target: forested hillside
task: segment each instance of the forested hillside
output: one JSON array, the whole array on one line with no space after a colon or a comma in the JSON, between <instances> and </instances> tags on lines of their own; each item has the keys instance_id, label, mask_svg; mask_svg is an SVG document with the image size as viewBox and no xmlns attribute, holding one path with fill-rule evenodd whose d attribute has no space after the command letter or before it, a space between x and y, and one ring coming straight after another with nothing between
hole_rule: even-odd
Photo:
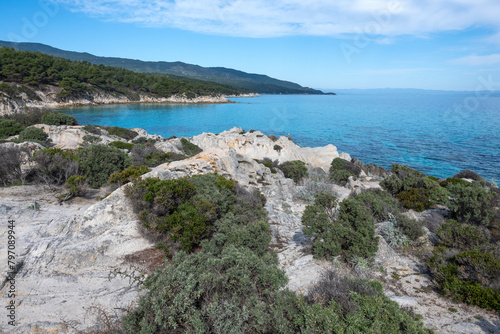
<instances>
[{"instance_id":1,"label":"forested hillside","mask_svg":"<svg viewBox=\"0 0 500 334\"><path fill-rule=\"evenodd\" d=\"M57 94L60 99L99 89L112 93L122 94L133 98L141 94L146 94L161 97L169 97L175 95L184 95L189 98L200 96L235 95L252 91L235 87L190 79L172 79L165 75L138 73L121 68L92 64L86 61L79 62L47 55L39 52L21 51L3 46L0 50L0 81L27 85L31 86L52 85L63 89ZM0 84L0 90L9 95L15 93L8 84Z\"/></svg>"},{"instance_id":2,"label":"forested hillside","mask_svg":"<svg viewBox=\"0 0 500 334\"><path fill-rule=\"evenodd\" d=\"M101 57L86 53L67 51L59 49L46 45L38 43L17 43L0 41L0 47L5 46L12 47L18 50L38 51L43 53L76 61L86 61L93 64L118 67L141 73L153 73L212 82L236 87L245 91L249 90L257 93L266 94L324 94L322 91L302 86L296 83L273 78L266 75L249 73L233 69L221 67L204 67L177 61L173 62L161 61L155 62L113 57Z\"/></svg>"}]
</instances>

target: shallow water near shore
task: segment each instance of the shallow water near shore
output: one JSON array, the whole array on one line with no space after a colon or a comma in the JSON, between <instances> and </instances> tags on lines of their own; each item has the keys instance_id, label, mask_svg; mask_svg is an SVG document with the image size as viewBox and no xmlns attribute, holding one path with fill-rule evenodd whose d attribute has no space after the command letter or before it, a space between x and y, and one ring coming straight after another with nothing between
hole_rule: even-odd
<instances>
[{"instance_id":1,"label":"shallow water near shore","mask_svg":"<svg viewBox=\"0 0 500 334\"><path fill-rule=\"evenodd\" d=\"M342 152L346 152L367 164L371 162L389 169L392 163L403 163L427 174L439 177L449 177L464 169L471 169L489 179L498 180L500 173L500 97L485 93L478 98L474 92L390 91L377 92L369 91L343 91L334 96L283 95L268 95L252 98L230 98L237 103L225 104L130 104L84 107L62 108L58 110L76 117L80 124L93 124L131 128L137 127L145 129L149 134L159 134L166 138L173 136L192 136L205 132L218 133L238 125L245 130L256 129L268 135L290 135L294 142L303 147L308 146L312 147L333 144Z\"/></svg>"}]
</instances>

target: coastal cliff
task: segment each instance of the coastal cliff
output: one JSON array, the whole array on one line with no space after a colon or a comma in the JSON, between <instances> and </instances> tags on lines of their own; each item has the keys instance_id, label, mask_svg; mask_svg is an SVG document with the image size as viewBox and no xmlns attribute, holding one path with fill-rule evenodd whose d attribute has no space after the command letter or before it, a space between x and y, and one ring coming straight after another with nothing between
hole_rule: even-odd
<instances>
[{"instance_id":1,"label":"coastal cliff","mask_svg":"<svg viewBox=\"0 0 500 334\"><path fill-rule=\"evenodd\" d=\"M134 274L161 267L163 251L157 249L154 242L144 237L139 221L132 209L131 201L124 193L125 185L107 194L105 188L95 197L78 197L68 202L61 202L56 197L63 190L56 187L30 185L0 189L0 212L5 220L15 220L19 268L16 277L16 288L18 292L20 323L14 331L3 322L0 325L2 332L38 333L43 332L71 333L95 328L100 309L113 315L114 310L130 309L143 293L134 283ZM327 178L326 173L333 159L340 158L344 161L354 161L348 154L338 152L334 145L314 148L302 148L286 137L271 138L258 131L246 132L238 127L218 134L204 133L192 138L175 138L167 140L140 129L130 129L138 133L134 140L152 140L155 148L163 152L186 153L182 143L187 141L201 148L201 152L189 158L165 163L155 167L141 178L157 177L163 180L213 173L232 179L245 189L260 191L266 199L265 206L272 235L271 247L278 255L280 268L284 270L289 280L287 287L293 291L304 294L318 282L325 270L337 267L336 262L315 259L311 253L312 239L304 234L301 218L308 203L301 194L320 184L323 190L335 193L339 201L363 190L380 188L380 177L363 172L358 179L349 178L345 186L324 182ZM496 316L475 307L456 304L443 298L433 290L425 290L423 286L432 285L432 279L412 257L397 252L380 236L373 266L353 269L366 276L383 281L385 294L402 306L413 307L414 311L423 315L424 324L440 333L480 333L484 329L495 329ZM99 134L88 132L84 126L51 126L35 125L47 134L56 148L73 149L85 145L84 136L95 136L103 143L117 142L132 143L123 138L111 135L104 130ZM311 175L298 183L286 177L283 172L261 163L264 158L280 161L302 160ZM0 244L0 262L7 263L6 240ZM4 298L8 286L4 280L0 295ZM0 234L6 236L6 225L1 225ZM428 233L421 242L427 242L432 234ZM6 269L2 269L2 278L7 276ZM0 145L24 145L12 143L5 143ZM30 150L35 150L40 146L32 145ZM414 213L420 219L425 216ZM449 311L453 306L459 310Z\"/></svg>"}]
</instances>

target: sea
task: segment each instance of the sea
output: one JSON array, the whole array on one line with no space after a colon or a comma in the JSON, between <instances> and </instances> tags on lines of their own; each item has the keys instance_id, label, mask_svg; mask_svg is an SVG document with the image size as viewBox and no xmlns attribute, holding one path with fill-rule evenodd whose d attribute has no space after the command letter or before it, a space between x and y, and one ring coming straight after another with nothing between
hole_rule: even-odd
<instances>
[{"instance_id":1,"label":"sea","mask_svg":"<svg viewBox=\"0 0 500 334\"><path fill-rule=\"evenodd\" d=\"M404 164L427 174L443 178L450 177L462 170L469 169L494 182L500 178L500 95L492 92L462 92L388 89L384 90L348 90L336 91L337 95L265 95L249 98L230 98L235 103L225 104L126 104L85 107L62 108L57 111L72 115L82 124L92 124L130 128L144 128L148 133L161 135L166 138L173 136L194 136L204 132L218 133L236 127L258 130L267 135L290 136L295 143L303 147L313 147L334 144L340 152L346 152L367 164L372 163L389 169L392 163Z\"/></svg>"}]
</instances>

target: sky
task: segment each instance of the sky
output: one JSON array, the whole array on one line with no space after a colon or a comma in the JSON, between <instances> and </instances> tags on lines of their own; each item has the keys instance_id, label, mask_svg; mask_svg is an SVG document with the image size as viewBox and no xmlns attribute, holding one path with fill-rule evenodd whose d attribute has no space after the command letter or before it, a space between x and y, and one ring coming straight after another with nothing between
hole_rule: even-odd
<instances>
[{"instance_id":1,"label":"sky","mask_svg":"<svg viewBox=\"0 0 500 334\"><path fill-rule=\"evenodd\" d=\"M500 1L494 0L219 0L1 0L0 5L0 40L41 43L65 50L91 53L98 56L109 56L154 61L179 61L209 67L221 66L295 82L308 87L327 90L343 89L410 88L441 90L500 90Z\"/></svg>"}]
</instances>

